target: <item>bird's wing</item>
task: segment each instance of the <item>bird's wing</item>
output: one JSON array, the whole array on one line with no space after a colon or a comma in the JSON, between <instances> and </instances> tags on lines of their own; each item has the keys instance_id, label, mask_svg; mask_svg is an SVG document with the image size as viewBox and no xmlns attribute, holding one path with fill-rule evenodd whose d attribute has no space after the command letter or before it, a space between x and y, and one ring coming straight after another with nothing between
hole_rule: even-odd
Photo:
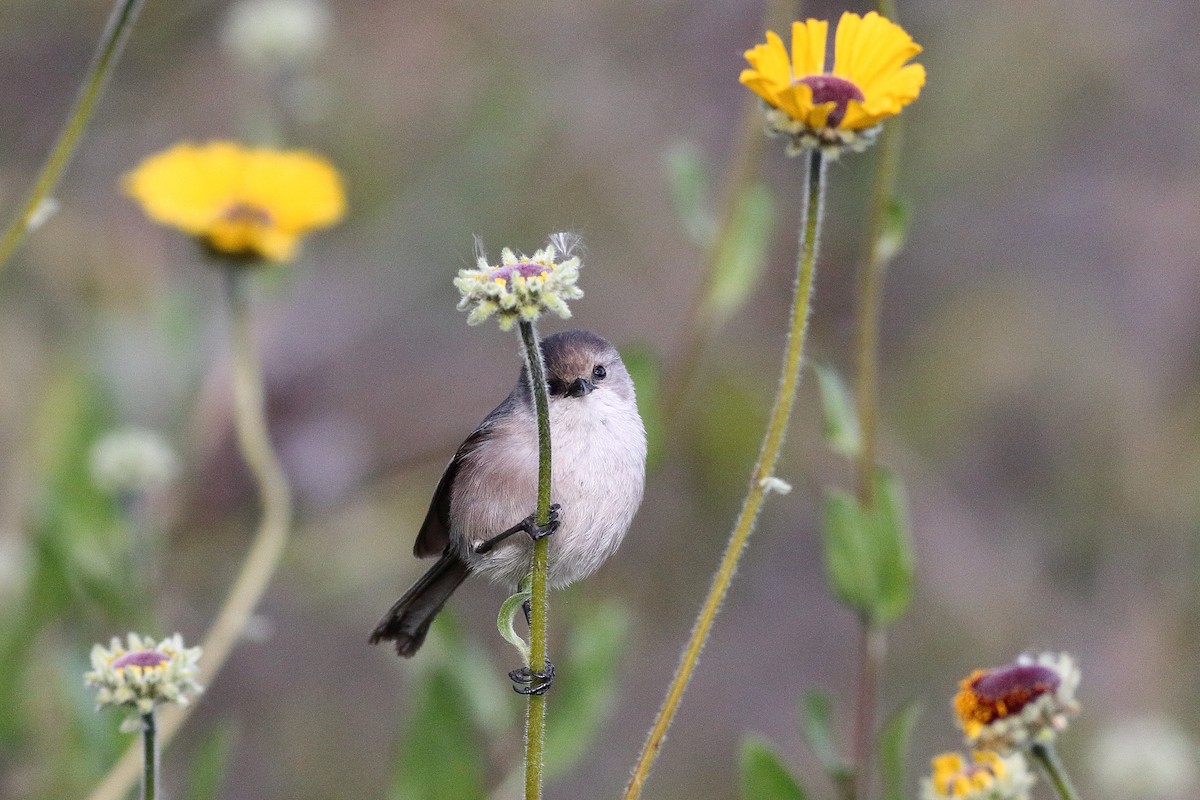
<instances>
[{"instance_id":1,"label":"bird's wing","mask_svg":"<svg viewBox=\"0 0 1200 800\"><path fill-rule=\"evenodd\" d=\"M435 490L425 519L414 544L414 555L420 558L424 558L442 555L448 548L450 541L450 505L453 485L464 459L491 436L493 420L500 408L496 408L461 445L447 466Z\"/></svg>"}]
</instances>

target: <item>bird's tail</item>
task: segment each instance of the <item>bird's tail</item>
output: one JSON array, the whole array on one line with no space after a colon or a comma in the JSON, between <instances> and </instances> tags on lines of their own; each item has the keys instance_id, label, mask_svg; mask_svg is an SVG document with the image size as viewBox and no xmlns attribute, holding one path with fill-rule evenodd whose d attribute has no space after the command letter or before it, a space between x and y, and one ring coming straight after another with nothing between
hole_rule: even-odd
<instances>
[{"instance_id":1,"label":"bird's tail","mask_svg":"<svg viewBox=\"0 0 1200 800\"><path fill-rule=\"evenodd\" d=\"M446 552L439 559L391 608L375 627L370 636L370 643L375 644L383 640L394 641L397 653L406 658L413 656L422 645L432 621L452 594L468 575L469 569L465 562L453 552Z\"/></svg>"}]
</instances>

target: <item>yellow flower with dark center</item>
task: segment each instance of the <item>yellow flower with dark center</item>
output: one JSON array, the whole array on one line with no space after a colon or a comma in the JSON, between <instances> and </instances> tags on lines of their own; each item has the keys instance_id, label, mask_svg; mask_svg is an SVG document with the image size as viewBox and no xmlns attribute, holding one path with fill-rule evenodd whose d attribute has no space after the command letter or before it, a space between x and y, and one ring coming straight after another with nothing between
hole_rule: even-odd
<instances>
[{"instance_id":1,"label":"yellow flower with dark center","mask_svg":"<svg viewBox=\"0 0 1200 800\"><path fill-rule=\"evenodd\" d=\"M833 71L825 72L828 22L814 19L793 23L791 59L779 35L768 30L767 41L744 53L751 67L742 71L740 81L762 98L767 106L768 133L790 136L789 155L819 147L835 157L844 146L859 151L870 144L883 121L917 98L926 80L923 65L906 63L923 50L901 27L872 11L864 16L848 12L843 14L836 28Z\"/></svg>"},{"instance_id":2,"label":"yellow flower with dark center","mask_svg":"<svg viewBox=\"0 0 1200 800\"><path fill-rule=\"evenodd\" d=\"M305 151L282 151L266 148L247 148L235 143L218 141L200 145L182 143L146 159L123 179L123 189L138 201L149 218L197 237L217 253L231 257L282 262L295 258L300 238L310 230L334 225L345 213L345 197L339 174L325 159Z\"/></svg>"},{"instance_id":3,"label":"yellow flower with dark center","mask_svg":"<svg viewBox=\"0 0 1200 800\"><path fill-rule=\"evenodd\" d=\"M1027 800L1034 781L1033 775L1029 772L1023 756L1018 753L1005 758L992 751L977 751L970 762L959 753L944 753L932 759L932 775L922 781L921 800Z\"/></svg>"}]
</instances>

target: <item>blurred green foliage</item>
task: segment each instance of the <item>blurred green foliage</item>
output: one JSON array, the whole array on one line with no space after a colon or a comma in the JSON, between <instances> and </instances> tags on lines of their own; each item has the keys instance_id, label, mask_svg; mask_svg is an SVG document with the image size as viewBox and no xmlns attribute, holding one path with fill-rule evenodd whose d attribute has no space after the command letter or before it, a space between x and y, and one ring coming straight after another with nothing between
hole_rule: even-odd
<instances>
[{"instance_id":1,"label":"blurred green foliage","mask_svg":"<svg viewBox=\"0 0 1200 800\"><path fill-rule=\"evenodd\" d=\"M806 794L770 744L760 737L750 736L743 739L740 758L741 790L741 800L805 800Z\"/></svg>"}]
</instances>

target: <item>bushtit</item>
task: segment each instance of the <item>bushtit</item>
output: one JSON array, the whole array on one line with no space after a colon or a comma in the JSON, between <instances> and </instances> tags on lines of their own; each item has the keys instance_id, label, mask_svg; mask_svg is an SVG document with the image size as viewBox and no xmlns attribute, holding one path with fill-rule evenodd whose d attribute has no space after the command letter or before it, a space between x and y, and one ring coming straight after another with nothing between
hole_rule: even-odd
<instances>
[{"instance_id":1,"label":"bushtit","mask_svg":"<svg viewBox=\"0 0 1200 800\"><path fill-rule=\"evenodd\" d=\"M645 430L636 405L633 382L614 346L594 333L575 330L551 335L541 341L547 383L552 447L552 501L555 505L551 524L539 530L529 512L537 505L538 441L536 414L527 371L523 366L515 388L460 446L438 483L414 547L415 556L440 558L391 608L371 633L370 641L393 640L400 656L411 657L422 645L432 620L469 573L479 573L513 588L529 571L533 539L551 532L548 549L548 586L561 588L594 572L619 546L643 497L646 450Z\"/></svg>"}]
</instances>

